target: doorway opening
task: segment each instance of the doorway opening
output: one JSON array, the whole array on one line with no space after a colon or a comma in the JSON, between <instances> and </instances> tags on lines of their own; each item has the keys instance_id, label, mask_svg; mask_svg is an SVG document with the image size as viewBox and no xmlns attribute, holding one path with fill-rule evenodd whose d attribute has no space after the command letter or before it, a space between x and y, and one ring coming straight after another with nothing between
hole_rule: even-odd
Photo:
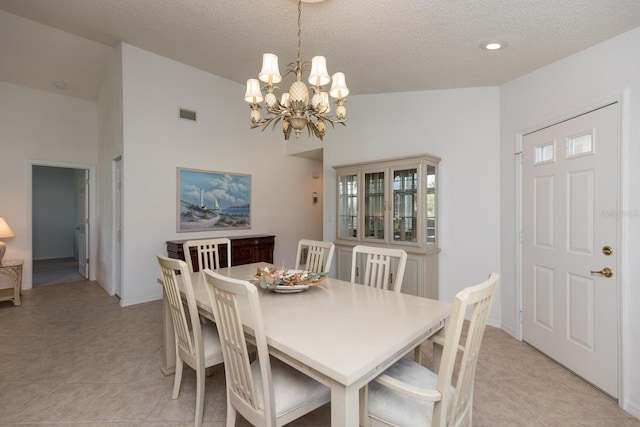
<instances>
[{"instance_id":1,"label":"doorway opening","mask_svg":"<svg viewBox=\"0 0 640 427\"><path fill-rule=\"evenodd\" d=\"M82 281L88 279L89 252L88 247L89 236L88 183L89 170L80 168L51 166L47 165L33 165L31 173L32 185L32 287L62 283Z\"/></svg>"}]
</instances>

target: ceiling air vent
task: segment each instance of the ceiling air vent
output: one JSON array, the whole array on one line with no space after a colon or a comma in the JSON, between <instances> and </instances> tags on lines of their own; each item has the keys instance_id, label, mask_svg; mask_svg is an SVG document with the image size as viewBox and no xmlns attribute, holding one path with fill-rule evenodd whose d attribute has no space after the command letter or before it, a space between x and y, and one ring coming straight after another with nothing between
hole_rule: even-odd
<instances>
[{"instance_id":1,"label":"ceiling air vent","mask_svg":"<svg viewBox=\"0 0 640 427\"><path fill-rule=\"evenodd\" d=\"M182 119L193 121L197 121L197 117L196 119L197 113L194 111L188 110L183 108L179 108L179 118Z\"/></svg>"}]
</instances>

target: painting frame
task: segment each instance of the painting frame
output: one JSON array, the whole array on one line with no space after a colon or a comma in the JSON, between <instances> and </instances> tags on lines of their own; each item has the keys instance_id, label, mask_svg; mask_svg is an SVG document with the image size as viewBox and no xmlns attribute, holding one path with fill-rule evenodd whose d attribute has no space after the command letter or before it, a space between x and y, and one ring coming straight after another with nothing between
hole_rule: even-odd
<instances>
[{"instance_id":1,"label":"painting frame","mask_svg":"<svg viewBox=\"0 0 640 427\"><path fill-rule=\"evenodd\" d=\"M251 229L251 174L245 174L177 167L176 229L178 233L189 232Z\"/></svg>"}]
</instances>

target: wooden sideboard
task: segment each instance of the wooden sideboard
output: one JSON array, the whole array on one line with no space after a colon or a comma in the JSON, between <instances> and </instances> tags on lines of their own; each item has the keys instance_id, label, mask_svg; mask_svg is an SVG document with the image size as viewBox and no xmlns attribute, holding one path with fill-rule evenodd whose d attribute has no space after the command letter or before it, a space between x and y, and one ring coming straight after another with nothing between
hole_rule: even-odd
<instances>
[{"instance_id":1,"label":"wooden sideboard","mask_svg":"<svg viewBox=\"0 0 640 427\"><path fill-rule=\"evenodd\" d=\"M273 256L275 236L271 235L250 235L246 236L237 236L233 237L223 236L231 240L231 266L253 263L256 262L264 262L273 263ZM188 239L167 241L167 253L170 258L185 260L183 248L183 243L189 240L206 240L204 239ZM221 245L219 256L221 267L229 266L226 254L226 245ZM194 271L199 271L199 265L195 248L191 248L190 254L194 267Z\"/></svg>"}]
</instances>

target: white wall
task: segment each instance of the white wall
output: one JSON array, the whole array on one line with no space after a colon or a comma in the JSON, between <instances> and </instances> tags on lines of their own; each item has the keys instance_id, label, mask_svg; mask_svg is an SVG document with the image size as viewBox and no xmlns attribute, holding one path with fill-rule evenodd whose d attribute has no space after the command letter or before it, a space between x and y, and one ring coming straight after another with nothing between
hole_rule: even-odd
<instances>
[{"instance_id":1,"label":"white wall","mask_svg":"<svg viewBox=\"0 0 640 427\"><path fill-rule=\"evenodd\" d=\"M114 207L113 199L114 193L114 186L112 170L112 162L123 154L123 103L122 82L122 48L119 46L114 48L97 101L98 127L97 134L98 142L98 191L101 196L98 200L98 207L97 232L95 237L98 254L97 280L111 295L116 292L116 279L114 275L115 264Z\"/></svg>"},{"instance_id":2,"label":"white wall","mask_svg":"<svg viewBox=\"0 0 640 427\"><path fill-rule=\"evenodd\" d=\"M122 48L124 192L123 281L122 304L127 305L161 298L161 288L157 282L158 270L155 253L166 253L166 240L214 236L268 234L276 235L274 261L293 265L298 241L301 237L320 238L319 226L313 223L322 207L311 204L311 195L317 183L311 173L320 168L317 161L287 156L281 132L251 130L249 126L249 107L243 102L244 86L125 44ZM176 233L176 167L248 174L252 175L252 228L248 230L183 233ZM177 119L179 107L195 110L198 115L198 123Z\"/></svg>"},{"instance_id":3,"label":"white wall","mask_svg":"<svg viewBox=\"0 0 640 427\"><path fill-rule=\"evenodd\" d=\"M31 163L47 164L54 163L62 166L83 168L96 164L97 148L96 132L97 126L96 103L0 82L0 216L5 217L15 234L15 238L6 240L7 246L6 258L21 258L25 260L23 279L23 289L32 288L31 251L31 230L29 224Z\"/></svg>"},{"instance_id":4,"label":"white wall","mask_svg":"<svg viewBox=\"0 0 640 427\"><path fill-rule=\"evenodd\" d=\"M615 98L621 98L622 123L621 154L622 202L619 211L631 213L640 211L640 143L640 60L637 49L640 44L640 32L639 28L557 62L513 81L501 87L501 213L502 309L503 328L516 336L519 329L518 318L519 297L517 293L516 261L516 168L513 154L516 148L517 135L571 116ZM636 366L640 358L640 312L636 309L640 298L640 288L637 282L640 275L640 218L636 215L621 215L620 268L618 276L620 281L622 320L623 389L621 407L640 418L640 371Z\"/></svg>"},{"instance_id":5,"label":"white wall","mask_svg":"<svg viewBox=\"0 0 640 427\"><path fill-rule=\"evenodd\" d=\"M347 127L329 128L324 144L324 239L335 240L336 232L336 183L334 165L396 157L414 154L429 153L442 158L439 168L438 206L440 255L439 262L439 299L451 302L456 293L463 288L483 281L491 271L500 271L499 244L499 92L497 87L476 88L360 96L350 96L347 106L349 116ZM500 305L495 303L489 320L493 325L500 325Z\"/></svg>"}]
</instances>

